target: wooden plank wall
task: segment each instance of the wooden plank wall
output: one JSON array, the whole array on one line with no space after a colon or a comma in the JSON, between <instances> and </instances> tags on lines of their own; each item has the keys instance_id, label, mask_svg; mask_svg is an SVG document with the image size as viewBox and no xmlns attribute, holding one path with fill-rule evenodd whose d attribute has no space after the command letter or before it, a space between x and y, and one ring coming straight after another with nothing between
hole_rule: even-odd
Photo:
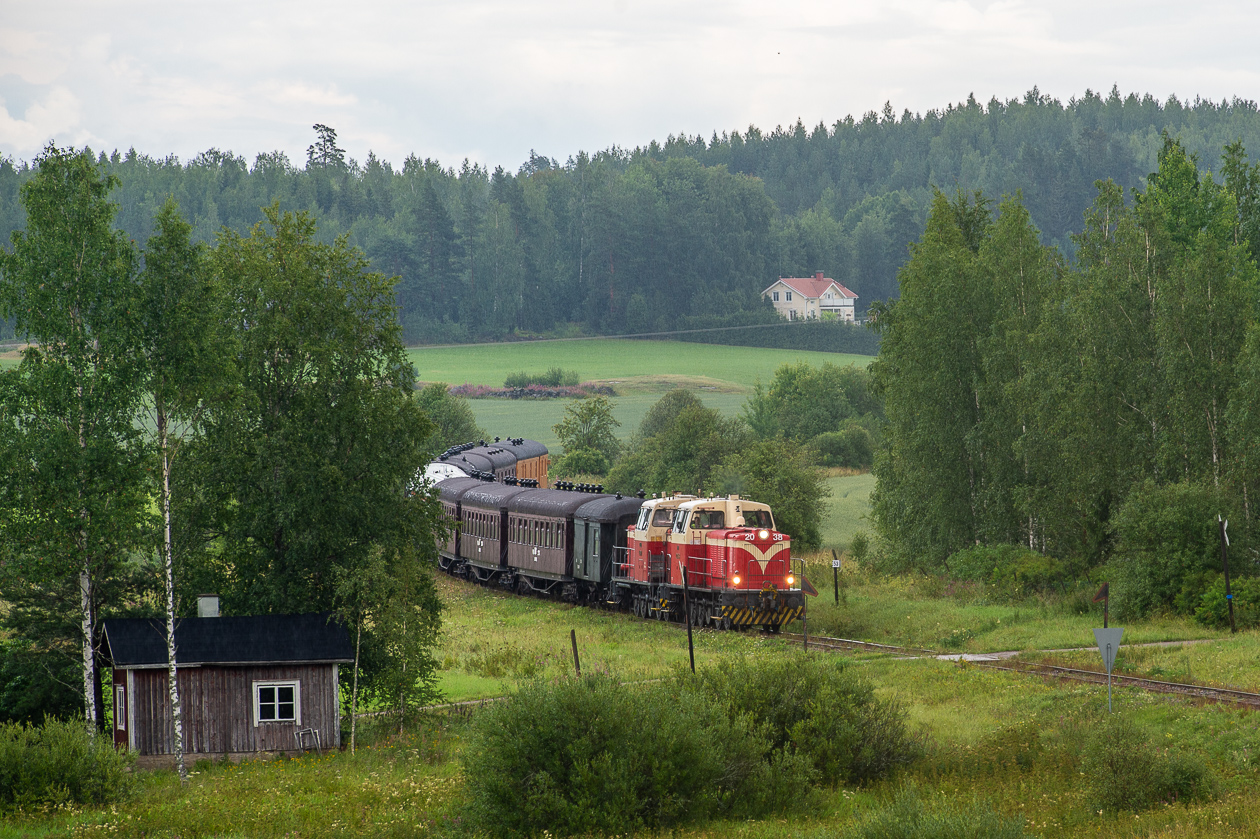
<instances>
[{"instance_id":1,"label":"wooden plank wall","mask_svg":"<svg viewBox=\"0 0 1260 839\"><path fill-rule=\"evenodd\" d=\"M198 667L179 670L179 679L183 717L184 750L187 755L295 749L294 732L299 728L319 730L323 748L339 747L340 722L335 664L252 667ZM131 702L135 703L136 746L141 755L173 753L173 732L166 670L162 669L135 670L135 687ZM301 726L287 722L253 724L253 681L301 681Z\"/></svg>"}]
</instances>

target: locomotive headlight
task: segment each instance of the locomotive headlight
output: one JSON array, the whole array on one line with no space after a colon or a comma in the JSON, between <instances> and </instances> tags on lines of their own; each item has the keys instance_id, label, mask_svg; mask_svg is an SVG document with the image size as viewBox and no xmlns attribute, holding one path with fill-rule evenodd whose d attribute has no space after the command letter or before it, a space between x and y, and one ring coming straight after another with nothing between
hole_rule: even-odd
<instances>
[{"instance_id":1,"label":"locomotive headlight","mask_svg":"<svg viewBox=\"0 0 1260 839\"><path fill-rule=\"evenodd\" d=\"M786 580L786 584L790 587L794 584L794 576L789 575Z\"/></svg>"},{"instance_id":2,"label":"locomotive headlight","mask_svg":"<svg viewBox=\"0 0 1260 839\"><path fill-rule=\"evenodd\" d=\"M764 540L768 539L770 534L768 530L763 529L759 531L758 536L759 539Z\"/></svg>"},{"instance_id":3,"label":"locomotive headlight","mask_svg":"<svg viewBox=\"0 0 1260 839\"><path fill-rule=\"evenodd\" d=\"M734 575L736 576L733 576L732 581L734 585L739 585L741 581L741 579L738 575Z\"/></svg>"}]
</instances>

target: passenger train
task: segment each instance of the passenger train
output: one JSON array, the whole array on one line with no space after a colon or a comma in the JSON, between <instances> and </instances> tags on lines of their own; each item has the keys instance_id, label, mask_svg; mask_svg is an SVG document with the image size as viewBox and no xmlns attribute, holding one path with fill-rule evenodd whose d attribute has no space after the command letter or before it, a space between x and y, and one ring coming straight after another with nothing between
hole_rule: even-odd
<instances>
[{"instance_id":1,"label":"passenger train","mask_svg":"<svg viewBox=\"0 0 1260 839\"><path fill-rule=\"evenodd\" d=\"M520 593L554 596L568 601L631 611L640 617L662 620L690 620L693 625L723 628L763 627L773 632L801 616L804 601L788 535L776 530L769 506L742 498L680 495L652 498L606 494L601 486L562 482L547 487L547 449L533 440L495 438L494 444L456 446L430 464L425 475L436 484L443 510L452 525L447 541L439 547L441 569L486 585L497 585Z\"/></svg>"}]
</instances>

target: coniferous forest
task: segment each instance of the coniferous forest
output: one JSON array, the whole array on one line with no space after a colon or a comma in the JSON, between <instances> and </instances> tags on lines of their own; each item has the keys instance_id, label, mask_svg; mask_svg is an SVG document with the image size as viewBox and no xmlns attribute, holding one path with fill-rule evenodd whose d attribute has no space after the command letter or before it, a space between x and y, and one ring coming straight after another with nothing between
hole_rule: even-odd
<instances>
[{"instance_id":1,"label":"coniferous forest","mask_svg":"<svg viewBox=\"0 0 1260 839\"><path fill-rule=\"evenodd\" d=\"M1205 170L1217 171L1223 146L1240 138L1246 148L1260 148L1260 114L1252 101L1215 102L1089 92L1064 104L1033 89L1021 99L965 102L920 114L885 109L811 128L799 123L765 132L755 128L703 137L676 136L638 148L575 153L563 162L537 153L516 170L410 156L402 162L381 161L369 149L361 161L339 146L335 129L318 125L304 162L283 154L209 149L186 161L158 150L95 151L120 184L110 197L120 205L116 223L135 241L148 241L158 209L170 194L193 227L194 241L210 241L225 227L244 236L269 206L311 212L325 240L345 233L386 276L397 275L402 338L409 343L445 343L545 333L625 334L773 320L758 295L776 276L802 276L820 270L859 293L859 309L897 296L897 271L924 230L934 189L1020 196L1041 241L1072 257L1099 179L1111 178L1125 193L1154 171L1165 133L1177 139ZM27 162L0 161L0 235L24 226L17 189L31 174Z\"/></svg>"}]
</instances>

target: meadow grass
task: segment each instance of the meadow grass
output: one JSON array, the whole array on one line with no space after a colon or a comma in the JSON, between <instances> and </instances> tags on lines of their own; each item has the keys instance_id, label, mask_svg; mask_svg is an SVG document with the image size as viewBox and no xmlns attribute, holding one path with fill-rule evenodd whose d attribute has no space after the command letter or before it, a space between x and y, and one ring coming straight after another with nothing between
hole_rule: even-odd
<instances>
[{"instance_id":1,"label":"meadow grass","mask_svg":"<svg viewBox=\"0 0 1260 839\"><path fill-rule=\"evenodd\" d=\"M927 757L897 777L868 788L818 789L800 813L758 820L719 820L675 829L661 836L821 839L848 835L909 784L930 812L978 804L1007 816L1022 817L1029 835L1048 837L1255 836L1254 812L1260 804L1260 736L1253 713L1118 687L1114 695L1115 713L1134 722L1158 753L1168 749L1194 757L1218 778L1219 796L1203 803L1167 803L1139 813L1095 811L1081 761L1083 745L1106 716L1106 689L990 670L963 663L869 656L848 659L882 696L902 703L913 729L928 744ZM180 789L172 771L146 772L137 796L116 806L24 815L0 827L0 836L321 837L338 835L472 837L460 822L465 792L457 758L461 744L459 719L428 717L398 736L387 719L377 723L377 740L353 757L345 752L236 766L200 762L187 788ZM503 593L439 576L438 589L448 609L438 655L451 699L509 691L521 678L558 678L573 671L568 630L577 631L584 670L605 669L629 681L666 675L686 661L686 634L674 626ZM1052 637L1058 620L1053 607L965 605L947 592L931 596L911 578L882 578L850 564L843 591L850 605L860 597L884 603L883 612L894 625L904 623L907 609L935 599L986 620L987 609L1021 609L1029 615L1015 624L1028 629L1040 623ZM696 632L698 668L707 667L725 655L772 656L783 653L786 640L761 633ZM1255 638L1221 639L1218 654L1233 663L1255 653ZM828 585L821 598L811 600L811 631L831 590ZM1159 634L1172 626L1159 630L1133 625L1125 634Z\"/></svg>"},{"instance_id":2,"label":"meadow grass","mask_svg":"<svg viewBox=\"0 0 1260 839\"><path fill-rule=\"evenodd\" d=\"M493 399L470 399L468 404L473 411L479 426L492 436L509 437L523 437L541 442L553 453L560 451L560 444L552 429L561 419L572 400L562 399L528 400ZM619 392L619 396L609 398L613 405L613 415L622 424L613 430L618 439L624 442L637 430L647 412L662 396L663 392ZM694 392L707 407L717 410L725 416L738 416L747 397L742 393L716 392L699 390Z\"/></svg>"},{"instance_id":3,"label":"meadow grass","mask_svg":"<svg viewBox=\"0 0 1260 839\"><path fill-rule=\"evenodd\" d=\"M447 700L453 702L504 695L523 679L560 677L574 673L570 630L575 631L582 672L606 671L628 680L662 677L688 662L687 636L678 626L636 619L629 614L581 607L549 600L523 597L491 588L484 588L439 574L436 583L446 608L436 657L440 665L439 684ZM761 633L732 633L696 629L693 635L697 668L731 653L754 653L779 641Z\"/></svg>"},{"instance_id":4,"label":"meadow grass","mask_svg":"<svg viewBox=\"0 0 1260 839\"><path fill-rule=\"evenodd\" d=\"M809 601L811 632L882 643L918 647L949 653L964 653L1094 647L1093 627L1102 625L1101 604L1092 604L1078 592L1011 599L991 588L975 583L956 584L927 574L881 575L842 556L840 603L836 606L830 551L805 555L806 575L821 595ZM1157 616L1127 628L1124 643L1145 643L1191 639L1219 639L1228 633L1202 627L1183 617Z\"/></svg>"},{"instance_id":5,"label":"meadow grass","mask_svg":"<svg viewBox=\"0 0 1260 839\"><path fill-rule=\"evenodd\" d=\"M515 372L542 372L553 367L576 371L581 380L607 382L635 379L634 387L652 387L661 392L675 385L669 377L676 376L705 380L707 387L751 389L758 380L768 385L779 365L804 361L816 367L828 362L837 365L868 365L873 357L859 355L714 345L667 341L641 341L621 339L566 340L407 349L421 381L501 386L508 375Z\"/></svg>"},{"instance_id":6,"label":"meadow grass","mask_svg":"<svg viewBox=\"0 0 1260 839\"><path fill-rule=\"evenodd\" d=\"M871 531L871 526L866 517L870 510L869 496L875 485L875 476L868 472L859 474L838 474L828 477L825 482L831 494L824 502L825 507L821 523L822 542L825 547L843 551L847 549L855 533L860 530Z\"/></svg>"}]
</instances>

